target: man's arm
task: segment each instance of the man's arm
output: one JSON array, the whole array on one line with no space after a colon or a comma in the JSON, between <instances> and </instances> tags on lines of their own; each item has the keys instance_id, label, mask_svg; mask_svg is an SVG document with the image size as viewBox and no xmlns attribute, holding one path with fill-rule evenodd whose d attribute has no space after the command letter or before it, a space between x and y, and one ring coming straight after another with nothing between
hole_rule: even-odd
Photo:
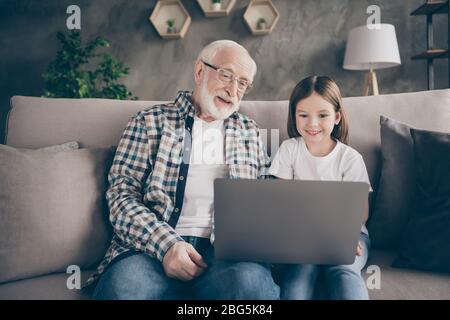
<instances>
[{"instance_id":1,"label":"man's arm","mask_svg":"<svg viewBox=\"0 0 450 320\"><path fill-rule=\"evenodd\" d=\"M143 119L138 115L129 121L120 141L108 176L109 186L106 196L110 210L110 219L115 232L124 243L131 246L136 250L144 252L162 261L167 250L176 243L183 240L166 222L160 221L150 209L143 204L143 192L145 180L152 171L152 164L149 158L150 146L146 127Z\"/></svg>"},{"instance_id":2,"label":"man's arm","mask_svg":"<svg viewBox=\"0 0 450 320\"><path fill-rule=\"evenodd\" d=\"M159 220L155 214L142 202L145 181L152 171L152 163L149 157L150 143L144 121L135 117L129 121L118 146L114 160L108 177L110 185L106 195L110 209L110 220L118 237L125 243L137 250L149 254L161 261L165 272L169 277L187 281L199 276L207 266L193 246L183 240L166 222Z\"/></svg>"}]
</instances>

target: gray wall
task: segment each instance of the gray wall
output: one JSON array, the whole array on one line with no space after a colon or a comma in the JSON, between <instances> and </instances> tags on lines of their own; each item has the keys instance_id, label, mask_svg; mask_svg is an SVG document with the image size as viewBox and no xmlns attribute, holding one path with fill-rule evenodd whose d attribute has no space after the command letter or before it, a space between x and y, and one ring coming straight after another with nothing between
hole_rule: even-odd
<instances>
[{"instance_id":1,"label":"gray wall","mask_svg":"<svg viewBox=\"0 0 450 320\"><path fill-rule=\"evenodd\" d=\"M294 85L302 78L313 73L332 76L339 84L344 96L356 96L361 94L363 73L342 70L342 65L348 31L353 27L364 24L367 18L366 9L368 5L375 4L381 6L382 22L396 25L402 63L400 67L378 71L381 93L408 92L426 90L426 63L422 61L411 61L410 56L425 49L425 17L410 17L410 12L426 0L273 0L281 15L274 32L267 36L253 37L244 23L242 16L250 0L237 0L237 5L228 17L218 18L205 18L195 0L181 0L192 17L192 24L185 38L178 40L161 40L148 20L155 5L156 0L0 0L0 143L3 139L4 123L9 106L9 98L13 95L41 95L43 88L42 74L58 49L55 32L65 29L66 9L69 4L78 4L82 11L82 33L84 38L100 35L110 40L112 44L111 52L131 67L131 73L125 82L134 94L143 99L172 99L178 89L192 89L192 64L200 49L209 42L219 39L232 39L244 45L254 57L259 67L259 71L255 80L255 89L245 98L252 100L268 100L287 99ZM447 17L442 15L436 17L435 39L437 46L447 47ZM447 60L440 60L436 65L436 88L448 88L447 71Z\"/></svg>"}]
</instances>

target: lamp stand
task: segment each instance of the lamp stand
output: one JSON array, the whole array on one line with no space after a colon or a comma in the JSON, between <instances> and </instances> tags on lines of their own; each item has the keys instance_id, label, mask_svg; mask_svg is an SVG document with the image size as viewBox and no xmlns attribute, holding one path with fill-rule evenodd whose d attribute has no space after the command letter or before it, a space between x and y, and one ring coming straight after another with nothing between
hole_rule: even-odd
<instances>
[{"instance_id":1,"label":"lamp stand","mask_svg":"<svg viewBox=\"0 0 450 320\"><path fill-rule=\"evenodd\" d=\"M370 87L372 87L373 95L379 95L379 92L378 83L375 71L374 72L372 68L370 70L365 76L364 86L363 93L364 96L368 96L369 95Z\"/></svg>"}]
</instances>

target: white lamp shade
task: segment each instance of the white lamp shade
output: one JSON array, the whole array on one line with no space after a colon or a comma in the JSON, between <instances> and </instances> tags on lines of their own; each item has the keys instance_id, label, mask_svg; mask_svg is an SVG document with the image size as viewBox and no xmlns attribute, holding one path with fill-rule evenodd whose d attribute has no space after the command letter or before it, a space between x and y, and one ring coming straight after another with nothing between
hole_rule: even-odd
<instances>
[{"instance_id":1,"label":"white lamp shade","mask_svg":"<svg viewBox=\"0 0 450 320\"><path fill-rule=\"evenodd\" d=\"M392 67L400 65L401 63L396 34L394 26L389 24L377 24L378 29L369 29L366 25L354 28L349 32L344 61L344 69L353 70L361 70L380 69Z\"/></svg>"}]
</instances>

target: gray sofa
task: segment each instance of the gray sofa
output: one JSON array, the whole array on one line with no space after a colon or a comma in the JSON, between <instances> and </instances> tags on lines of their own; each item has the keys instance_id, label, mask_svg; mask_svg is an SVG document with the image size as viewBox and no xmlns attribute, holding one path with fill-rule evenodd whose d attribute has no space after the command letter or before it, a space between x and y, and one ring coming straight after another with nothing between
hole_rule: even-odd
<instances>
[{"instance_id":1,"label":"gray sofa","mask_svg":"<svg viewBox=\"0 0 450 320\"><path fill-rule=\"evenodd\" d=\"M124 101L93 99L72 100L68 99L51 99L18 96L11 98L11 109L8 119L6 145L18 148L38 148L70 141L78 141L81 148L108 147L117 144L127 120L138 111L157 102L153 101ZM373 188L377 190L381 167L379 121L380 114L423 129L450 132L450 89L433 91L365 97L344 98L344 105L349 117L350 127L350 145L357 149L363 156L368 169ZM395 255L393 248L373 248L370 253L368 265L378 265L381 270L381 288L369 290L371 299L450 299L450 275L402 269L397 269L390 267ZM0 283L0 299L89 299L89 295L77 289L69 290L66 285L69 275L61 268L58 273L40 274ZM263 128L268 129L269 150L278 147L277 131L271 129L279 129L279 143L286 138L287 101L243 101L240 111L250 116ZM82 271L82 281L85 281L104 252L110 233L101 231L99 239L83 246L78 250L96 251L90 267ZM98 226L98 230L103 230L108 224L105 213L95 212L91 214L101 216L105 226ZM37 263L46 259L45 254L37 257L30 257L30 261ZM365 278L371 276L364 269L363 274ZM0 265L14 268L7 262ZM65 247L58 247L63 253ZM0 270L1 274L6 270Z\"/></svg>"}]
</instances>

